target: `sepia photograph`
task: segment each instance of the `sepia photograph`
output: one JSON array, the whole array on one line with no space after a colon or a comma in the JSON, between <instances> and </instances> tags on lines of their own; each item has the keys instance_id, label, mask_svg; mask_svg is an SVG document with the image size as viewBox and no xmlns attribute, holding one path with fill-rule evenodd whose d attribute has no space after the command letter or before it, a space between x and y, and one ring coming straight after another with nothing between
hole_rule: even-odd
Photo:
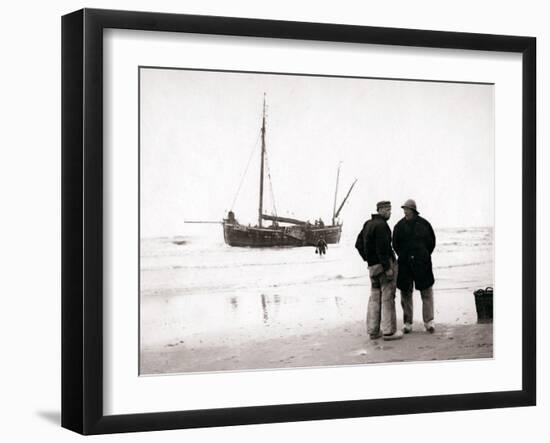
<instances>
[{"instance_id":1,"label":"sepia photograph","mask_svg":"<svg viewBox=\"0 0 550 443\"><path fill-rule=\"evenodd\" d=\"M393 364L493 358L494 228L495 204L495 137L494 84L391 78L350 77L288 73L206 70L186 68L139 66L139 374L144 376L207 372Z\"/></svg>"}]
</instances>

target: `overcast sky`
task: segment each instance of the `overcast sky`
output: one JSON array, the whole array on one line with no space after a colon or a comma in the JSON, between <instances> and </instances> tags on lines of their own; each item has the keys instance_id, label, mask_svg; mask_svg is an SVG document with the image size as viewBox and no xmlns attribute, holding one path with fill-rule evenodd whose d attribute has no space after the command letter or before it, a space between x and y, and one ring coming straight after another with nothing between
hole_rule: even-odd
<instances>
[{"instance_id":1,"label":"overcast sky","mask_svg":"<svg viewBox=\"0 0 550 443\"><path fill-rule=\"evenodd\" d=\"M257 223L262 105L265 91L268 106L266 144L276 206L279 215L312 220L322 216L325 221L331 220L337 167L342 161L338 201L342 199L355 177L359 180L340 216L347 226L358 226L374 212L376 201L391 200L394 208L390 226L402 217L401 204L408 198L415 198L420 212L436 227L492 226L494 214L494 89L492 85L238 73L142 68L140 72L141 237L185 234L183 220L221 220L231 207L249 159L250 165L233 209L241 223ZM264 209L266 213L272 213L271 190L266 176Z\"/></svg>"}]
</instances>

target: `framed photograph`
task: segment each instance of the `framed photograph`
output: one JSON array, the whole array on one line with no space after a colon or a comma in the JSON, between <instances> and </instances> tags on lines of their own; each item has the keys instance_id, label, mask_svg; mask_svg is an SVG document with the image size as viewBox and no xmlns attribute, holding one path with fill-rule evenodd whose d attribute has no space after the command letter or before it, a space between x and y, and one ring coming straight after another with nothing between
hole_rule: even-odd
<instances>
[{"instance_id":1,"label":"framed photograph","mask_svg":"<svg viewBox=\"0 0 550 443\"><path fill-rule=\"evenodd\" d=\"M536 117L535 38L236 18L84 9L62 17L62 426L83 434L93 434L521 406L536 404Z\"/></svg>"}]
</instances>

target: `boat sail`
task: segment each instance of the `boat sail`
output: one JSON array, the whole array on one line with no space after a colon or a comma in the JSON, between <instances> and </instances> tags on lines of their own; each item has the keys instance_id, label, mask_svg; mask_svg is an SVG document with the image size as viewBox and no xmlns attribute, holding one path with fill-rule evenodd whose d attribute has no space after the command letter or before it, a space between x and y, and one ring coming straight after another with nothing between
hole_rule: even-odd
<instances>
[{"instance_id":1,"label":"boat sail","mask_svg":"<svg viewBox=\"0 0 550 443\"><path fill-rule=\"evenodd\" d=\"M264 182L264 171L266 151L265 137L266 133L266 102L264 94L261 136L261 151L260 174L258 216L258 224L254 226L240 224L236 218L233 209L229 211L223 222L224 241L230 246L255 247L302 246L316 246L321 237L329 244L339 243L343 225L338 221L338 217L352 190L357 180L354 181L344 199L336 211L336 205L340 167L338 166L332 221L332 225L325 225L321 219L312 224L308 221L274 215L264 214L263 204ZM271 221L270 226L263 226L263 221Z\"/></svg>"}]
</instances>

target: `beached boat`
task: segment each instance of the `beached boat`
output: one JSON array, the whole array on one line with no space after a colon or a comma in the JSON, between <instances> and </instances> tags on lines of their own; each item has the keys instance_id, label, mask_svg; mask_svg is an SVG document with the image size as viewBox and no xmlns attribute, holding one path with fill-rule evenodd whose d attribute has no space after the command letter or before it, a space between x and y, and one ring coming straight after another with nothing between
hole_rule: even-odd
<instances>
[{"instance_id":1,"label":"beached boat","mask_svg":"<svg viewBox=\"0 0 550 443\"><path fill-rule=\"evenodd\" d=\"M326 225L320 218L313 223L306 221L281 216L264 214L263 205L264 181L264 173L266 149L265 137L266 133L266 103L264 95L261 135L261 151L258 220L257 226L244 225L238 222L233 211L229 211L223 222L224 241L230 246L255 247L302 246L315 246L322 237L329 244L334 244L340 241L342 229L342 223L338 221L339 215L357 180L354 181L337 210L336 205L340 167L338 168L332 220L332 224ZM271 221L270 226L264 226L262 221Z\"/></svg>"}]
</instances>

